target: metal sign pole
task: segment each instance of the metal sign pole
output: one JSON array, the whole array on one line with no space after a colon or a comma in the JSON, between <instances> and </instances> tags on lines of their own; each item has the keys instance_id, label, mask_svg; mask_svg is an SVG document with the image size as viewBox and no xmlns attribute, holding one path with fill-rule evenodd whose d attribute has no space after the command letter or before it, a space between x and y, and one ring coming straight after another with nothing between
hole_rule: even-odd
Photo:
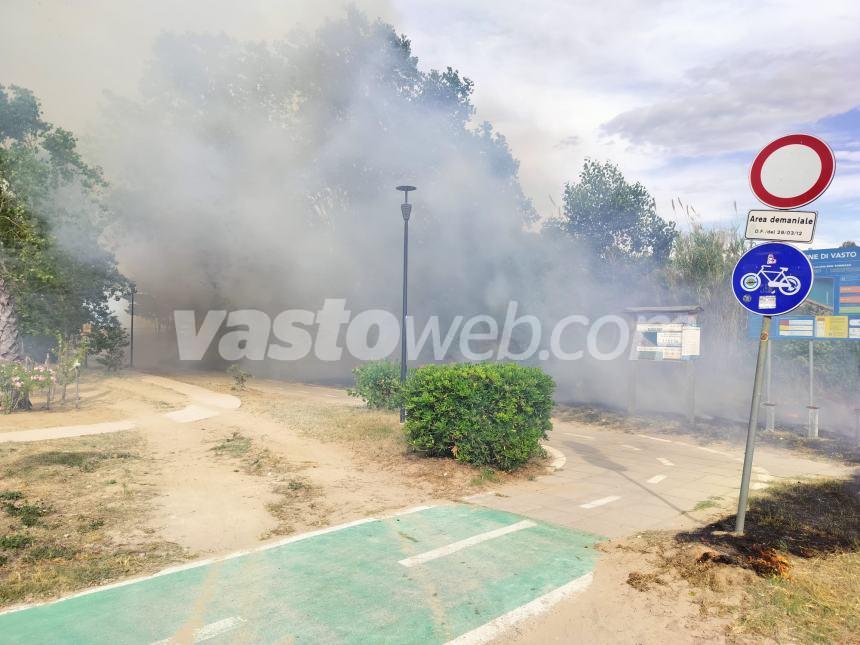
<instances>
[{"instance_id":1,"label":"metal sign pole","mask_svg":"<svg viewBox=\"0 0 860 645\"><path fill-rule=\"evenodd\" d=\"M747 438L739 500L735 529L736 534L743 534L748 499L757 426L765 364L767 360L767 352L772 315L764 315L762 320L752 400L751 404Z\"/></svg>"},{"instance_id":2,"label":"metal sign pole","mask_svg":"<svg viewBox=\"0 0 860 645\"><path fill-rule=\"evenodd\" d=\"M769 342L767 346L766 365L765 398L764 406L766 409L766 421L765 430L771 432L775 430L775 404L772 398L772 347Z\"/></svg>"},{"instance_id":3,"label":"metal sign pole","mask_svg":"<svg viewBox=\"0 0 860 645\"><path fill-rule=\"evenodd\" d=\"M819 430L819 408L815 405L814 394L814 340L809 340L809 378L808 433L807 438L814 439L818 438Z\"/></svg>"}]
</instances>

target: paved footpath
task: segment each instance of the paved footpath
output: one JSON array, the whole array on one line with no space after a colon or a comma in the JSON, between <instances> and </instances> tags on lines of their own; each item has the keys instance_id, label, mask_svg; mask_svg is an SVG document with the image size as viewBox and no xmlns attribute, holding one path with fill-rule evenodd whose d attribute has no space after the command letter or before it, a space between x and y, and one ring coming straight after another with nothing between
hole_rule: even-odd
<instances>
[{"instance_id":1,"label":"paved footpath","mask_svg":"<svg viewBox=\"0 0 860 645\"><path fill-rule=\"evenodd\" d=\"M598 552L594 549L598 536L553 526L506 512L467 505L424 507L383 519L370 519L287 539L223 559L193 563L147 578L96 589L51 603L0 613L0 641L5 644L77 643L134 644L171 643L456 643L460 645L486 642L515 621L538 612L551 603L587 587Z\"/></svg>"},{"instance_id":2,"label":"paved footpath","mask_svg":"<svg viewBox=\"0 0 860 645\"><path fill-rule=\"evenodd\" d=\"M613 538L647 530L691 528L704 523L713 512L715 502L729 509L736 509L743 458L743 446L706 445L702 440L659 432L627 433L555 420L549 445L564 454L566 461L559 471L531 482L516 483L489 493L470 496L466 501ZM829 461L811 459L798 454L759 445L756 449L753 471L752 491L764 490L775 482L809 476L845 476L854 470Z\"/></svg>"}]
</instances>

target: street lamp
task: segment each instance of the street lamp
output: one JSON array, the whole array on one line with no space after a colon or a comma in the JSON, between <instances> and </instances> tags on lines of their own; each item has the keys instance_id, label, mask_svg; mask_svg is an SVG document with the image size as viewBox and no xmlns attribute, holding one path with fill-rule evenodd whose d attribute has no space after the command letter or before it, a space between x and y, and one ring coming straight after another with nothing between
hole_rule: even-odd
<instances>
[{"instance_id":1,"label":"street lamp","mask_svg":"<svg viewBox=\"0 0 860 645\"><path fill-rule=\"evenodd\" d=\"M404 202L401 206L401 211L404 223L403 272L402 308L401 327L401 372L400 379L402 387L406 379L407 371L406 319L407 313L407 289L408 267L408 224L411 213L412 206L408 201L408 195L410 191L417 190L415 186L406 185L396 186L396 190L404 192ZM401 399L400 414L400 421L402 424L405 420L405 409Z\"/></svg>"},{"instance_id":2,"label":"street lamp","mask_svg":"<svg viewBox=\"0 0 860 645\"><path fill-rule=\"evenodd\" d=\"M130 355L129 368L134 369L134 304L135 294L138 292L135 284L131 282L130 289Z\"/></svg>"}]
</instances>

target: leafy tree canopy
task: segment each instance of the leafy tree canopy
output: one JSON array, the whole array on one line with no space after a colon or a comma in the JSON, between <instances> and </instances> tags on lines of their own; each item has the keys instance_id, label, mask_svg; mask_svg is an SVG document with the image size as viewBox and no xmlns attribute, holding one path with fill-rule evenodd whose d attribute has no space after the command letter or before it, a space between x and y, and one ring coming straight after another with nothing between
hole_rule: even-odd
<instances>
[{"instance_id":1,"label":"leafy tree canopy","mask_svg":"<svg viewBox=\"0 0 860 645\"><path fill-rule=\"evenodd\" d=\"M117 270L114 257L98 243L108 221L108 214L101 204L101 193L106 185L100 169L87 164L80 154L74 134L44 121L40 103L31 91L17 86L0 87L0 275L16 296L21 333L33 336L69 335L78 331L85 322L99 328L115 323L108 306L109 299L125 290L125 281Z\"/></svg>"},{"instance_id":2,"label":"leafy tree canopy","mask_svg":"<svg viewBox=\"0 0 860 645\"><path fill-rule=\"evenodd\" d=\"M648 260L663 264L667 261L676 235L674 222L667 222L656 213L655 201L642 183L629 183L615 164L611 162L602 163L586 158L578 182L565 184L562 214L549 223L549 227L560 229L572 237L585 243L602 259L610 262Z\"/></svg>"}]
</instances>

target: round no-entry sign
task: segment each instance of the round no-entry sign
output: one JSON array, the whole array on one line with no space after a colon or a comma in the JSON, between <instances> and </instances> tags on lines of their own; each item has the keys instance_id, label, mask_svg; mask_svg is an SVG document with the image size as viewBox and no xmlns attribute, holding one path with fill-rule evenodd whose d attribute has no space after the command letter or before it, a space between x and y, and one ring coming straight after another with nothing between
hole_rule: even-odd
<instances>
[{"instance_id":1,"label":"round no-entry sign","mask_svg":"<svg viewBox=\"0 0 860 645\"><path fill-rule=\"evenodd\" d=\"M835 168L835 159L832 151L827 144L814 136L802 134L794 134L782 137L770 143L756 156L750 171L750 185L757 198L765 205L779 209L789 209L801 207L818 198L828 187L833 177Z\"/></svg>"}]
</instances>

